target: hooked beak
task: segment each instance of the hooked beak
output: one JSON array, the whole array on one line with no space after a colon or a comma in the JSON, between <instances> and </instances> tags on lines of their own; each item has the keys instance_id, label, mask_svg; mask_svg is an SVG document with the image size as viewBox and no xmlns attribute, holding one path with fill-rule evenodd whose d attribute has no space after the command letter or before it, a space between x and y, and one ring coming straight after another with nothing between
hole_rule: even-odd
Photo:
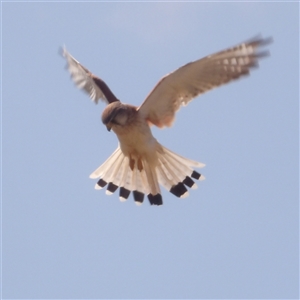
<instances>
[{"instance_id":1,"label":"hooked beak","mask_svg":"<svg viewBox=\"0 0 300 300\"><path fill-rule=\"evenodd\" d=\"M112 125L106 125L107 130L110 132L112 127L110 126Z\"/></svg>"}]
</instances>

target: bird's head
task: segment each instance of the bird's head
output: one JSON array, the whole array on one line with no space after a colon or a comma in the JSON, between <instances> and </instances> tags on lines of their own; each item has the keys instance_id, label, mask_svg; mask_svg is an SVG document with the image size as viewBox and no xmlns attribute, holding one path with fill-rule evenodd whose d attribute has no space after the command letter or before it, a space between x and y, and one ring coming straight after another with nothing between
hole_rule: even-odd
<instances>
[{"instance_id":1,"label":"bird's head","mask_svg":"<svg viewBox=\"0 0 300 300\"><path fill-rule=\"evenodd\" d=\"M110 103L105 109L102 114L102 121L104 125L106 125L108 131L109 131L115 126L123 126L127 125L130 121L131 118L136 111L136 108L130 105L123 104L119 101L115 101L117 102Z\"/></svg>"}]
</instances>

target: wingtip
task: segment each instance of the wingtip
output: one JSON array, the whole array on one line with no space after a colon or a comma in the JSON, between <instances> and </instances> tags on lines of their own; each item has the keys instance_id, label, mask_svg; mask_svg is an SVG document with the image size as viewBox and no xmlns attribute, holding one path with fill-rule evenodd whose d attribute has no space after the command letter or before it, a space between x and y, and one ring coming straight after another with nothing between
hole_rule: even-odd
<instances>
[{"instance_id":1,"label":"wingtip","mask_svg":"<svg viewBox=\"0 0 300 300\"><path fill-rule=\"evenodd\" d=\"M258 47L259 46L262 46L267 45L273 42L273 38L274 37L270 36L266 38L263 37L261 33L258 34L249 39L244 42L245 43L256 43Z\"/></svg>"},{"instance_id":2,"label":"wingtip","mask_svg":"<svg viewBox=\"0 0 300 300\"><path fill-rule=\"evenodd\" d=\"M263 43L264 45L273 43L274 41L273 37L272 36L268 36L270 37L265 38Z\"/></svg>"},{"instance_id":3,"label":"wingtip","mask_svg":"<svg viewBox=\"0 0 300 300\"><path fill-rule=\"evenodd\" d=\"M58 54L63 57L66 57L67 49L66 51L66 46L64 45L62 46L60 46L58 50Z\"/></svg>"}]
</instances>

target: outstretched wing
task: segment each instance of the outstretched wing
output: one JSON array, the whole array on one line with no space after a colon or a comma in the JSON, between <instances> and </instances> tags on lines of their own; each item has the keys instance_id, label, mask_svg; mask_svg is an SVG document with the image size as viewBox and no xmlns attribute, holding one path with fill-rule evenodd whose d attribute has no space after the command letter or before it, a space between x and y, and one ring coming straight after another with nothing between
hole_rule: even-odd
<instances>
[{"instance_id":1,"label":"outstretched wing","mask_svg":"<svg viewBox=\"0 0 300 300\"><path fill-rule=\"evenodd\" d=\"M259 58L269 55L269 51L256 51L261 47L271 42L271 38L265 39L258 37L249 41L228 49L203 58L194 62L189 63L162 78L153 89L139 108L139 113L145 117L149 122L159 127L171 126L175 117L175 113L182 105L186 105L194 98L198 95L245 75L249 74L250 69L258 66L258 62Z\"/></svg>"},{"instance_id":2,"label":"outstretched wing","mask_svg":"<svg viewBox=\"0 0 300 300\"><path fill-rule=\"evenodd\" d=\"M92 100L97 104L100 98L108 103L113 103L111 102L119 101L112 92L103 80L99 78L93 74L76 60L74 57L69 54L64 47L62 50L62 55L66 58L67 62L67 68L69 71L73 80L78 87L86 91L89 95Z\"/></svg>"}]
</instances>

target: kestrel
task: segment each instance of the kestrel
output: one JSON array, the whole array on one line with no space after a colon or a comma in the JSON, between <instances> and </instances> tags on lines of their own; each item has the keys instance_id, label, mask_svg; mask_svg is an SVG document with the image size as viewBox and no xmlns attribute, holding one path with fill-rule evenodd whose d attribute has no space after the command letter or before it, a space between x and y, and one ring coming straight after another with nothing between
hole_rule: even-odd
<instances>
[{"instance_id":1,"label":"kestrel","mask_svg":"<svg viewBox=\"0 0 300 300\"><path fill-rule=\"evenodd\" d=\"M95 187L97 189L102 189L107 185L106 194L110 195L119 188L119 197L121 201L127 200L131 191L136 204L142 204L145 193L151 205L163 205L160 185L178 197L183 198L189 195L187 188L197 188L194 179L203 181L204 177L193 168L203 168L204 164L183 157L162 146L153 136L150 127L154 125L160 128L169 127L173 124L176 112L180 107L188 104L191 100L207 91L248 74L251 69L258 66L258 60L268 55L268 51L258 51L263 46L271 42L271 38L264 39L259 36L246 42L187 64L162 78L139 107L122 103L113 93L104 81L92 73L69 54L64 47L62 55L67 59L67 67L76 85L86 91L92 100L97 104L100 99L105 101L107 105L102 114L102 121L109 131L112 130L118 137L119 145L112 155L98 168L89 177L93 179L99 179Z\"/></svg>"}]
</instances>

